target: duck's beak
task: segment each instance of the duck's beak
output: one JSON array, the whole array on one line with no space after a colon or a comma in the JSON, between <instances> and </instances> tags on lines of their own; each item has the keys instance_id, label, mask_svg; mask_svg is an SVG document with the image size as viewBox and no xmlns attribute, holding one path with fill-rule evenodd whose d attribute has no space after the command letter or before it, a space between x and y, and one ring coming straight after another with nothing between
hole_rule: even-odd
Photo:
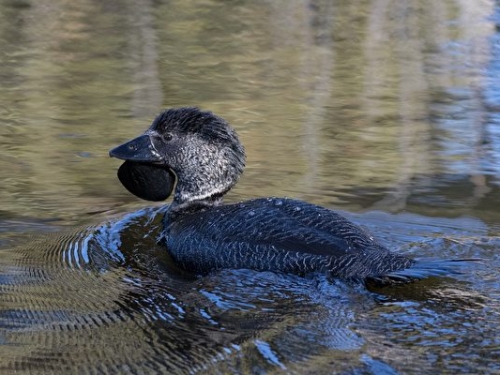
<instances>
[{"instance_id":1,"label":"duck's beak","mask_svg":"<svg viewBox=\"0 0 500 375\"><path fill-rule=\"evenodd\" d=\"M155 163L163 161L155 147L150 136L146 134L144 134L113 149L109 153L110 157L114 157L122 160L145 163Z\"/></svg>"}]
</instances>

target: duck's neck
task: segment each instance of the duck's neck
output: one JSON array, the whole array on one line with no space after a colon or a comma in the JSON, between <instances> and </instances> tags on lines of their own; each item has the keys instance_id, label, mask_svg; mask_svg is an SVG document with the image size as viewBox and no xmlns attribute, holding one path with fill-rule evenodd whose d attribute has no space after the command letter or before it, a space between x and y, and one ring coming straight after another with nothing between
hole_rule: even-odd
<instances>
[{"instance_id":1,"label":"duck's neck","mask_svg":"<svg viewBox=\"0 0 500 375\"><path fill-rule=\"evenodd\" d=\"M234 150L225 148L219 148L215 146L211 148L205 146L202 153L193 152L180 167L173 171L177 176L177 181L174 198L173 206L184 207L192 204L210 206L220 204L222 198L237 182L244 168L244 152L238 147L238 154Z\"/></svg>"},{"instance_id":2,"label":"duck's neck","mask_svg":"<svg viewBox=\"0 0 500 375\"><path fill-rule=\"evenodd\" d=\"M213 197L222 197L235 183L232 178L225 178L211 170L210 173L199 173L195 175L184 171L177 174L177 183L174 198L174 202L181 204L186 202L195 201L209 200Z\"/></svg>"},{"instance_id":3,"label":"duck's neck","mask_svg":"<svg viewBox=\"0 0 500 375\"><path fill-rule=\"evenodd\" d=\"M202 173L195 176L182 172L177 175L177 183L175 191L174 199L171 205L171 210L179 211L203 209L221 204L225 193L226 193L233 187L237 180L234 174L220 173L215 174L212 168L209 174Z\"/></svg>"},{"instance_id":4,"label":"duck's neck","mask_svg":"<svg viewBox=\"0 0 500 375\"><path fill-rule=\"evenodd\" d=\"M195 139L190 144L191 146L183 150L183 157L179 159L173 171L177 178L177 182L172 207L203 206L209 207L219 204L222 200L223 195L227 193L237 182L243 171L245 158L244 149L236 138L230 146L219 144L215 142L211 143Z\"/></svg>"},{"instance_id":5,"label":"duck's neck","mask_svg":"<svg viewBox=\"0 0 500 375\"><path fill-rule=\"evenodd\" d=\"M185 201L181 202L174 198L174 200L170 206L169 210L171 214L187 213L191 212L195 212L200 210L204 210L222 204L223 196L219 195L220 196L214 196L203 199Z\"/></svg>"}]
</instances>

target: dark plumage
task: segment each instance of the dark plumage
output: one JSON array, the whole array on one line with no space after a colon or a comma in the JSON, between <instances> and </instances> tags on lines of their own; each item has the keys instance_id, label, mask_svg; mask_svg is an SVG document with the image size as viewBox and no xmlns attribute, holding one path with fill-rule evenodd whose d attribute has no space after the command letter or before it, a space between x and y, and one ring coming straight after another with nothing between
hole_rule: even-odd
<instances>
[{"instance_id":1,"label":"dark plumage","mask_svg":"<svg viewBox=\"0 0 500 375\"><path fill-rule=\"evenodd\" d=\"M458 262L443 260L414 260L406 256L393 253L373 239L369 234L334 211L304 202L285 198L261 198L237 204L222 205L222 197L236 183L244 168L245 153L235 132L225 120L211 113L194 108L169 109L158 116L144 134L110 151L111 156L126 160L127 167L120 179L132 193L144 199L155 200L171 195L174 174L177 180L174 199L164 217L164 235L169 252L181 268L198 274L226 268L247 268L261 271L268 270L305 275L312 272L322 272L336 278L360 280L370 279L387 282L404 281L452 272ZM145 177L150 167L151 177Z\"/></svg>"}]
</instances>

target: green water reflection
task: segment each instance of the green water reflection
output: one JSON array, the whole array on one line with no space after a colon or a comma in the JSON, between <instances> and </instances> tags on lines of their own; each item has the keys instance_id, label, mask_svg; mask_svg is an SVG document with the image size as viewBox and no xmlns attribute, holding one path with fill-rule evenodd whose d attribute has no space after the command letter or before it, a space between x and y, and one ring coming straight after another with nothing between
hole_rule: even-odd
<instances>
[{"instance_id":1,"label":"green water reflection","mask_svg":"<svg viewBox=\"0 0 500 375\"><path fill-rule=\"evenodd\" d=\"M189 105L209 109L230 121L238 131L247 151L247 168L238 186L227 196L228 202L260 196L290 196L353 212L378 210L397 214L405 212L416 213L438 225L448 218L470 218L453 225L453 233L469 230L465 235L474 245L462 250L461 256L491 255L498 266L494 244L500 233L500 127L498 76L500 70L499 3L492 0L477 1L313 0L206 1L178 0L103 1L89 0L0 0L0 249L28 240L27 232L56 231L62 226L96 225L147 205L124 191L115 176L119 161L108 158L109 149L143 131L162 108ZM370 356L388 360L383 353L371 348L362 363L372 372L385 369ZM318 355L308 366L287 367L299 373L318 364L325 370L330 357ZM410 234L392 244L426 240L426 235L420 233L413 239ZM419 224L409 220L398 231L412 233ZM483 294L498 300L476 277ZM418 359L432 369L431 354ZM391 226L381 234L389 242L393 230ZM469 238L480 232L483 246ZM457 250L448 243L443 251ZM106 288L101 284L92 284L95 289ZM6 256L3 263L15 262ZM348 371L348 364L337 368Z\"/></svg>"},{"instance_id":2,"label":"green water reflection","mask_svg":"<svg viewBox=\"0 0 500 375\"><path fill-rule=\"evenodd\" d=\"M112 209L134 200L121 190L113 176L117 162L106 158L108 148L142 131L163 106L197 105L212 110L230 120L239 131L248 151L248 170L235 193L241 197L272 195L304 196L319 203L356 205L355 199L342 199L358 188L376 192L377 200L397 190L398 209L405 209L409 186L415 178L433 178L445 173L460 174L475 190L488 191L486 171L481 168L485 124L481 116L481 72L488 64L488 39L494 25L485 18L493 8L486 2L479 8L448 1L437 4L420 1L388 7L385 2L285 2L138 2L27 2L5 1L1 3L1 74L3 88L0 94L1 190L0 204L5 215L79 221L83 213ZM474 24L460 25L459 18L468 16Z\"/></svg>"}]
</instances>

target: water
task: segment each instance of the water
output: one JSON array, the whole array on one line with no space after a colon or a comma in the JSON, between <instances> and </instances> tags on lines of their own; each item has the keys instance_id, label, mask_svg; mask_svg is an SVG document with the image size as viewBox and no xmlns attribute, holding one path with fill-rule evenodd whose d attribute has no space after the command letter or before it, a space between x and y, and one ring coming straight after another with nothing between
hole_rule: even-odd
<instances>
[{"instance_id":1,"label":"water","mask_svg":"<svg viewBox=\"0 0 500 375\"><path fill-rule=\"evenodd\" d=\"M125 1L119 2L2 0L0 8L0 373L250 373L345 374L499 373L500 255L500 129L498 76L500 72L500 10L496 1L392 1ZM467 268L462 275L385 289L369 289L323 280L240 270L223 272L196 279L180 272L158 241L164 207L141 201L124 191L115 175L120 163L107 157L109 149L143 131L162 107L197 105L229 120L239 132L248 154L246 173L226 199L229 203L262 196L289 196L336 209L364 227L392 250L420 257L483 258L484 262Z\"/></svg>"}]
</instances>

